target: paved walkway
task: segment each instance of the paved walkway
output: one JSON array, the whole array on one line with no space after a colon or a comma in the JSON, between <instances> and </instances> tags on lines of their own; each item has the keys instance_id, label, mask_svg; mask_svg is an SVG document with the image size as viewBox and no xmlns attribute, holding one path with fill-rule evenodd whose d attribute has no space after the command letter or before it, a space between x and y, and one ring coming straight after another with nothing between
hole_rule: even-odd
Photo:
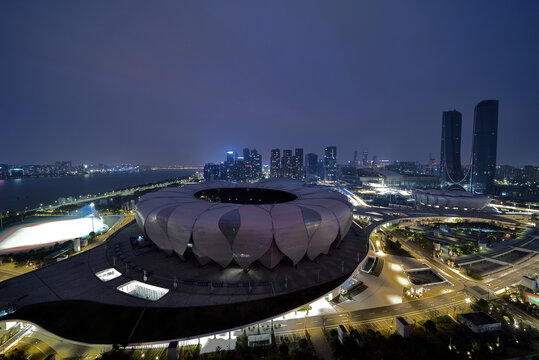
<instances>
[{"instance_id":1,"label":"paved walkway","mask_svg":"<svg viewBox=\"0 0 539 360\"><path fill-rule=\"evenodd\" d=\"M334 357L330 347L323 333L321 328L309 329L309 333L318 358L320 360L334 360Z\"/></svg>"}]
</instances>

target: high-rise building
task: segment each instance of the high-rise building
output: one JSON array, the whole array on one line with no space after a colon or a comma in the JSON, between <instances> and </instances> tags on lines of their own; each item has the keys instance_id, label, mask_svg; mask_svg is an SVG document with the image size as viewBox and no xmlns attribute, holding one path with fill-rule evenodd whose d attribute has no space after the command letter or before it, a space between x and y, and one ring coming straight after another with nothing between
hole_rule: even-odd
<instances>
[{"instance_id":1,"label":"high-rise building","mask_svg":"<svg viewBox=\"0 0 539 360\"><path fill-rule=\"evenodd\" d=\"M494 186L494 180L496 168L497 144L498 116L498 100L483 100L475 108L472 153L471 186L471 192L479 194L493 194Z\"/></svg>"},{"instance_id":2,"label":"high-rise building","mask_svg":"<svg viewBox=\"0 0 539 360\"><path fill-rule=\"evenodd\" d=\"M299 180L303 180L304 176L304 165L303 160L304 156L304 152L303 148L296 148L295 151L295 175L294 177Z\"/></svg>"},{"instance_id":3,"label":"high-rise building","mask_svg":"<svg viewBox=\"0 0 539 360\"><path fill-rule=\"evenodd\" d=\"M501 181L510 181L521 178L520 177L520 169L515 168L515 167L508 165L499 165L501 166L497 166L496 173L496 178Z\"/></svg>"},{"instance_id":4,"label":"high-rise building","mask_svg":"<svg viewBox=\"0 0 539 360\"><path fill-rule=\"evenodd\" d=\"M318 160L318 178L321 179L325 179L325 166L324 159L322 158Z\"/></svg>"},{"instance_id":5,"label":"high-rise building","mask_svg":"<svg viewBox=\"0 0 539 360\"><path fill-rule=\"evenodd\" d=\"M318 162L318 158L317 154L312 153L308 153L305 157L306 179L307 182L315 182L317 181L319 177Z\"/></svg>"},{"instance_id":6,"label":"high-rise building","mask_svg":"<svg viewBox=\"0 0 539 360\"><path fill-rule=\"evenodd\" d=\"M270 164L270 176L274 178L280 176L281 174L281 168L280 164L281 160L280 153L280 149L272 149L271 151Z\"/></svg>"},{"instance_id":7,"label":"high-rise building","mask_svg":"<svg viewBox=\"0 0 539 360\"><path fill-rule=\"evenodd\" d=\"M368 158L368 153L367 151L363 151L362 156L362 164L365 168L366 167L369 165Z\"/></svg>"},{"instance_id":8,"label":"high-rise building","mask_svg":"<svg viewBox=\"0 0 539 360\"><path fill-rule=\"evenodd\" d=\"M252 180L258 180L262 178L262 158L261 154L258 153L256 149L252 149L252 150L249 155L249 178Z\"/></svg>"},{"instance_id":9,"label":"high-rise building","mask_svg":"<svg viewBox=\"0 0 539 360\"><path fill-rule=\"evenodd\" d=\"M226 161L232 164L236 161L237 157L237 153L234 151L227 151L226 156Z\"/></svg>"},{"instance_id":10,"label":"high-rise building","mask_svg":"<svg viewBox=\"0 0 539 360\"><path fill-rule=\"evenodd\" d=\"M539 182L539 167L536 167L531 165L528 165L524 166L523 171L524 180L530 182Z\"/></svg>"},{"instance_id":11,"label":"high-rise building","mask_svg":"<svg viewBox=\"0 0 539 360\"><path fill-rule=\"evenodd\" d=\"M220 180L220 165L218 164L208 163L204 165L204 180L207 181L211 181Z\"/></svg>"},{"instance_id":12,"label":"high-rise building","mask_svg":"<svg viewBox=\"0 0 539 360\"><path fill-rule=\"evenodd\" d=\"M330 146L325 148L324 155L325 181L337 181L337 162L336 158L337 154L336 146Z\"/></svg>"},{"instance_id":13,"label":"high-rise building","mask_svg":"<svg viewBox=\"0 0 539 360\"><path fill-rule=\"evenodd\" d=\"M244 159L242 158L237 158L232 168L232 175L230 179L230 180L241 181L245 181L249 178L248 168Z\"/></svg>"},{"instance_id":14,"label":"high-rise building","mask_svg":"<svg viewBox=\"0 0 539 360\"><path fill-rule=\"evenodd\" d=\"M462 117L461 113L455 110L443 112L442 119L441 149L440 158L440 168L439 172L441 177L441 187L447 187L451 185L460 183L464 178L461 162L461 139Z\"/></svg>"},{"instance_id":15,"label":"high-rise building","mask_svg":"<svg viewBox=\"0 0 539 360\"><path fill-rule=\"evenodd\" d=\"M244 160L247 161L250 155L250 152L249 148L244 148L242 151Z\"/></svg>"},{"instance_id":16,"label":"high-rise building","mask_svg":"<svg viewBox=\"0 0 539 360\"><path fill-rule=\"evenodd\" d=\"M295 176L295 156L292 155L292 150L283 150L283 156L281 160L281 176L288 178L294 178Z\"/></svg>"},{"instance_id":17,"label":"high-rise building","mask_svg":"<svg viewBox=\"0 0 539 360\"><path fill-rule=\"evenodd\" d=\"M235 165L237 158L237 153L234 151L227 151L226 156L226 161L224 162L222 171L221 176L224 180L235 180Z\"/></svg>"}]
</instances>

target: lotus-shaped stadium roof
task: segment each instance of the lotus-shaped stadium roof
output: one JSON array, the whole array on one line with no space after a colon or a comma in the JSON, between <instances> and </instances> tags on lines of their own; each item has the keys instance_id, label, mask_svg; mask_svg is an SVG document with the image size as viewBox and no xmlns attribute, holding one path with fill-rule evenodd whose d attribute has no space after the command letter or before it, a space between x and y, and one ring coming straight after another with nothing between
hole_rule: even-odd
<instances>
[{"instance_id":1,"label":"lotus-shaped stadium roof","mask_svg":"<svg viewBox=\"0 0 539 360\"><path fill-rule=\"evenodd\" d=\"M136 219L139 226L159 248L182 256L190 247L200 263L205 264L213 260L224 268L234 261L244 269L254 262L258 261L268 268L274 268L285 255L295 264L307 256L311 261L321 254L327 254L333 242L342 239L350 228L352 219L350 206L345 196L325 188L288 180L267 180L253 183L208 182L176 188L167 188L142 196L137 204Z\"/></svg>"}]
</instances>

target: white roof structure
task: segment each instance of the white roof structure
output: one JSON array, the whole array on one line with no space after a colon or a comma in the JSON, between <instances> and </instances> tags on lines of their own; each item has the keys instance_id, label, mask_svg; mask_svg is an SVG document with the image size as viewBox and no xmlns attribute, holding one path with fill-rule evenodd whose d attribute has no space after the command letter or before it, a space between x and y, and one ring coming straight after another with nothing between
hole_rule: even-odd
<instances>
[{"instance_id":1,"label":"white roof structure","mask_svg":"<svg viewBox=\"0 0 539 360\"><path fill-rule=\"evenodd\" d=\"M107 232L108 226L104 224L101 217L97 216L88 216L81 218L54 220L22 225L11 228L0 234L0 255L15 252L22 252L47 246L50 246L56 243L60 243L89 235L91 231L100 232Z\"/></svg>"},{"instance_id":2,"label":"white roof structure","mask_svg":"<svg viewBox=\"0 0 539 360\"><path fill-rule=\"evenodd\" d=\"M307 185L297 181L279 179L248 183L208 182L176 188L167 188L142 196L137 204L136 219L139 226L152 241L161 249L174 252L182 257L189 246L200 263L205 264L213 260L224 268L234 261L244 269L254 262L258 261L272 270L286 255L295 265L306 256L313 261L319 254L328 254L332 242L343 238L350 229L352 219L351 208L345 196L322 187Z\"/></svg>"},{"instance_id":3,"label":"white roof structure","mask_svg":"<svg viewBox=\"0 0 539 360\"><path fill-rule=\"evenodd\" d=\"M469 192L458 190L445 190L432 189L428 190L414 190L412 196L416 201L422 204L443 207L465 209L481 209L488 205L493 200L488 197L489 196L473 194Z\"/></svg>"}]
</instances>

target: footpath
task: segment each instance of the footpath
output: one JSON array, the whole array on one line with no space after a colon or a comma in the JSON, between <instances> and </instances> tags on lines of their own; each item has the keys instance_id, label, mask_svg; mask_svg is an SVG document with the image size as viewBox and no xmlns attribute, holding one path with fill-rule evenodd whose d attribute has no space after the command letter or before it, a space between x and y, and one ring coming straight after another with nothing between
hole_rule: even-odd
<instances>
[{"instance_id":1,"label":"footpath","mask_svg":"<svg viewBox=\"0 0 539 360\"><path fill-rule=\"evenodd\" d=\"M316 352L317 356L319 360L335 360L333 353L323 333L321 328L315 328L309 330L310 337Z\"/></svg>"}]
</instances>

